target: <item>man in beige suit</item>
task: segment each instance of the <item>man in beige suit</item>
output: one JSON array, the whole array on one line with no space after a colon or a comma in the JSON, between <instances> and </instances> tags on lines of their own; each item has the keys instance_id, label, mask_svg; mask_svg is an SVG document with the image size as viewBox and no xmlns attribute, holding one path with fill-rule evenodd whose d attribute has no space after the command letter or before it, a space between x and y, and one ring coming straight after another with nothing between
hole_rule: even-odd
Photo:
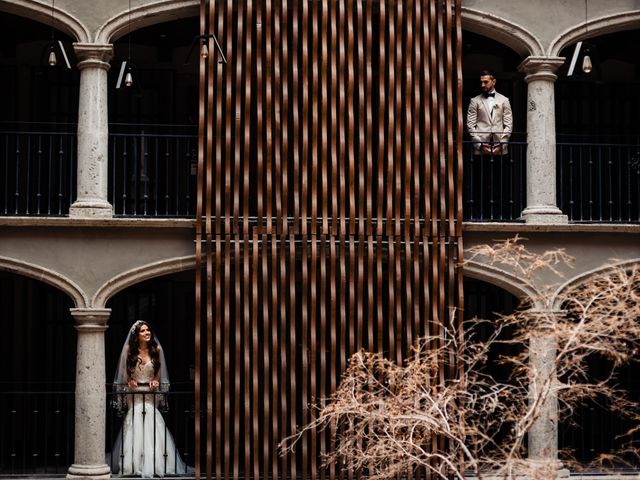
<instances>
[{"instance_id":1,"label":"man in beige suit","mask_svg":"<svg viewBox=\"0 0 640 480\"><path fill-rule=\"evenodd\" d=\"M508 98L495 91L496 80L491 72L485 70L480 73L481 94L472 98L468 108L467 121L467 127L473 142L475 155L486 155L499 156L508 154L508 143L512 130L513 121L510 103Z\"/></svg>"}]
</instances>

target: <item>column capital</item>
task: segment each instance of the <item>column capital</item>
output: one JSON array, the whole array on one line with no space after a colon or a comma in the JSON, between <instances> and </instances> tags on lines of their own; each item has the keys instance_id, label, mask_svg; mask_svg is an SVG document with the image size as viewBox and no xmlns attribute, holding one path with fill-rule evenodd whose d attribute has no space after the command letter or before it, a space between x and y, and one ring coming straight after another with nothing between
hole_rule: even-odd
<instances>
[{"instance_id":1,"label":"column capital","mask_svg":"<svg viewBox=\"0 0 640 480\"><path fill-rule=\"evenodd\" d=\"M107 323L111 314L111 308L73 308L69 310L76 324L75 329L82 332L103 332L108 328Z\"/></svg>"},{"instance_id":2,"label":"column capital","mask_svg":"<svg viewBox=\"0 0 640 480\"><path fill-rule=\"evenodd\" d=\"M74 51L78 60L77 66L79 70L92 67L107 70L111 67L109 63L113 56L113 44L77 43L73 44Z\"/></svg>"},{"instance_id":3,"label":"column capital","mask_svg":"<svg viewBox=\"0 0 640 480\"><path fill-rule=\"evenodd\" d=\"M565 61L565 57L530 56L522 61L518 67L518 70L526 73L525 80L528 83L534 80L547 80L553 82L558 78L555 74L559 67L563 65Z\"/></svg>"}]
</instances>

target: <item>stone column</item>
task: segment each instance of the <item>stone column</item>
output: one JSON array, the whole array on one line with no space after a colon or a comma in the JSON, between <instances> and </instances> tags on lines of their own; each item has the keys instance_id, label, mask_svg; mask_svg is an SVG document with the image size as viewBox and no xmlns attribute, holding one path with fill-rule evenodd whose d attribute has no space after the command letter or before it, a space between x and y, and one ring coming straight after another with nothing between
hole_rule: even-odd
<instances>
[{"instance_id":1,"label":"stone column","mask_svg":"<svg viewBox=\"0 0 640 480\"><path fill-rule=\"evenodd\" d=\"M70 208L70 217L112 217L112 207L108 201L108 123L107 72L110 66L109 61L112 57L113 51L112 45L75 43L74 48L78 61L77 65L80 71L80 87L77 140L78 144L77 161L77 198Z\"/></svg>"},{"instance_id":2,"label":"stone column","mask_svg":"<svg viewBox=\"0 0 640 480\"><path fill-rule=\"evenodd\" d=\"M544 465L556 465L557 478L563 478L568 477L568 471L563 469L558 459L558 401L557 394L550 392L541 406L540 415L535 421L528 435L528 458ZM557 380L556 362L557 348L557 340L552 328L542 329L531 334L529 347L529 361L533 376L530 390L531 400L536 389L548 389L553 387ZM543 316L562 315L562 312L552 311L540 311L539 314Z\"/></svg>"},{"instance_id":3,"label":"stone column","mask_svg":"<svg viewBox=\"0 0 640 480\"><path fill-rule=\"evenodd\" d=\"M75 398L75 438L74 463L68 469L67 479L110 479L110 468L105 461L106 404L104 332L107 328L107 323L112 309L73 308L70 313L74 318L78 332L77 341L76 381Z\"/></svg>"},{"instance_id":4,"label":"stone column","mask_svg":"<svg viewBox=\"0 0 640 480\"><path fill-rule=\"evenodd\" d=\"M519 69L526 73L525 80L528 84L527 107L527 144L526 159L527 205L521 215L527 223L568 223L568 219L557 206L556 185L556 148L554 83L557 78L554 72L563 64L565 59L561 57L545 57L529 56L520 64Z\"/></svg>"}]
</instances>

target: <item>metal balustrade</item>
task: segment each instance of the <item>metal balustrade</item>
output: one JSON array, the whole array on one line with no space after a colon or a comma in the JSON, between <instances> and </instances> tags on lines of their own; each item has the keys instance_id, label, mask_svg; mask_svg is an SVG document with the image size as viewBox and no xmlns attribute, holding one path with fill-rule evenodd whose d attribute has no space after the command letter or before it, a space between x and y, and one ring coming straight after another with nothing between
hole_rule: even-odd
<instances>
[{"instance_id":1,"label":"metal balustrade","mask_svg":"<svg viewBox=\"0 0 640 480\"><path fill-rule=\"evenodd\" d=\"M30 384L18 386L0 383L0 477L14 478L20 476L51 478L55 476L63 477L74 460L74 430L75 414L73 385L65 385L57 391L45 391L45 387ZM166 394L168 408L157 414L162 414L167 431L157 432L158 438L171 432L179 454L186 465L192 467L194 463L194 391L171 391ZM113 447L122 431L123 414L111 408L106 408L107 422L105 460L116 472L122 450L116 455L112 454ZM171 387L176 390L192 388L192 384L176 384ZM175 472L181 476L193 476L193 471L190 467L186 472ZM106 401L109 406L114 394L109 392ZM147 393L150 397L156 394Z\"/></svg>"},{"instance_id":2,"label":"metal balustrade","mask_svg":"<svg viewBox=\"0 0 640 480\"><path fill-rule=\"evenodd\" d=\"M152 126L145 127L128 125L113 126L116 131L109 134L109 200L113 207L115 216L152 217L189 217L195 215L195 187L197 174L198 142L197 134L189 132L190 128L184 126L181 133L165 133Z\"/></svg>"},{"instance_id":3,"label":"metal balustrade","mask_svg":"<svg viewBox=\"0 0 640 480\"><path fill-rule=\"evenodd\" d=\"M171 126L112 124L109 136L109 200L117 217L191 217L195 215L195 185L197 173L198 140L193 126ZM16 123L0 125L0 216L67 216L71 205L76 198L77 140L74 125ZM640 223L640 142L637 138L612 141L600 138L590 141L585 137L558 135L557 148L557 179L558 205L571 222L600 223ZM509 145L509 153L504 155L474 155L472 141L463 141L464 170L463 217L466 222L517 222L526 204L526 144L523 133L513 135Z\"/></svg>"},{"instance_id":4,"label":"metal balustrade","mask_svg":"<svg viewBox=\"0 0 640 480\"><path fill-rule=\"evenodd\" d=\"M0 477L6 476L11 477L19 475L41 476L64 475L73 461L74 447L74 391L64 391L8 391L11 387L4 384L1 387L4 392L0 396Z\"/></svg>"},{"instance_id":5,"label":"metal balustrade","mask_svg":"<svg viewBox=\"0 0 640 480\"><path fill-rule=\"evenodd\" d=\"M133 455L133 446L130 451L125 452L123 422L128 418L133 426L131 433L132 438L142 438L142 432L137 430L142 422L151 422L153 434L150 439L146 437L151 443L146 446L153 451L154 457L158 456L164 460L159 468L154 462L154 476L176 475L192 477L194 473L193 469L195 454L194 418L195 412L194 395L193 391L171 391L164 393L151 392L139 393L121 393L109 392L107 396L107 417L106 460L113 473L121 477L134 476L129 470L136 471L143 467L137 463L139 459ZM184 468L173 469L169 458L179 456L184 463ZM175 450L169 453L166 448L166 443L169 436L173 438ZM156 417L162 415L163 430L156 429ZM145 408L145 402L158 408ZM112 408L117 404L126 408ZM137 422L135 417L139 415L143 416ZM137 408L130 408L135 401ZM123 464L126 471L120 471ZM181 388L178 383L177 388Z\"/></svg>"},{"instance_id":6,"label":"metal balustrade","mask_svg":"<svg viewBox=\"0 0 640 480\"><path fill-rule=\"evenodd\" d=\"M0 181L0 216L68 216L69 208L76 196L76 157L77 153L75 128L71 126L28 124L0 125Z\"/></svg>"},{"instance_id":7,"label":"metal balustrade","mask_svg":"<svg viewBox=\"0 0 640 480\"><path fill-rule=\"evenodd\" d=\"M640 142L636 141L620 143L603 143L579 141L569 141L560 138L557 143L557 165L558 197L559 207L571 222L606 223L640 223Z\"/></svg>"},{"instance_id":8,"label":"metal balustrade","mask_svg":"<svg viewBox=\"0 0 640 480\"><path fill-rule=\"evenodd\" d=\"M473 142L469 141L463 142L464 173L463 180L464 185L463 196L463 220L470 222L509 222L518 221L522 211L526 205L526 184L525 174L526 142L517 140L508 142L508 153L495 155L487 154L474 154ZM517 138L521 135L513 135Z\"/></svg>"}]
</instances>

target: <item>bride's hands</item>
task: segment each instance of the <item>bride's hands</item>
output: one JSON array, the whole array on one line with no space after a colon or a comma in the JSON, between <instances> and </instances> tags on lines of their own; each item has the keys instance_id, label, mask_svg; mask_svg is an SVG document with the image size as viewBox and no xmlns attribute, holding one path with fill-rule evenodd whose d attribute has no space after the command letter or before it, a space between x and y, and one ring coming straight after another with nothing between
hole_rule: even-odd
<instances>
[{"instance_id":1,"label":"bride's hands","mask_svg":"<svg viewBox=\"0 0 640 480\"><path fill-rule=\"evenodd\" d=\"M127 382L130 389L136 389L137 387L137 381L132 378L129 378L128 382Z\"/></svg>"},{"instance_id":2,"label":"bride's hands","mask_svg":"<svg viewBox=\"0 0 640 480\"><path fill-rule=\"evenodd\" d=\"M159 386L159 382L156 380L152 380L149 384L151 390L155 391Z\"/></svg>"}]
</instances>

